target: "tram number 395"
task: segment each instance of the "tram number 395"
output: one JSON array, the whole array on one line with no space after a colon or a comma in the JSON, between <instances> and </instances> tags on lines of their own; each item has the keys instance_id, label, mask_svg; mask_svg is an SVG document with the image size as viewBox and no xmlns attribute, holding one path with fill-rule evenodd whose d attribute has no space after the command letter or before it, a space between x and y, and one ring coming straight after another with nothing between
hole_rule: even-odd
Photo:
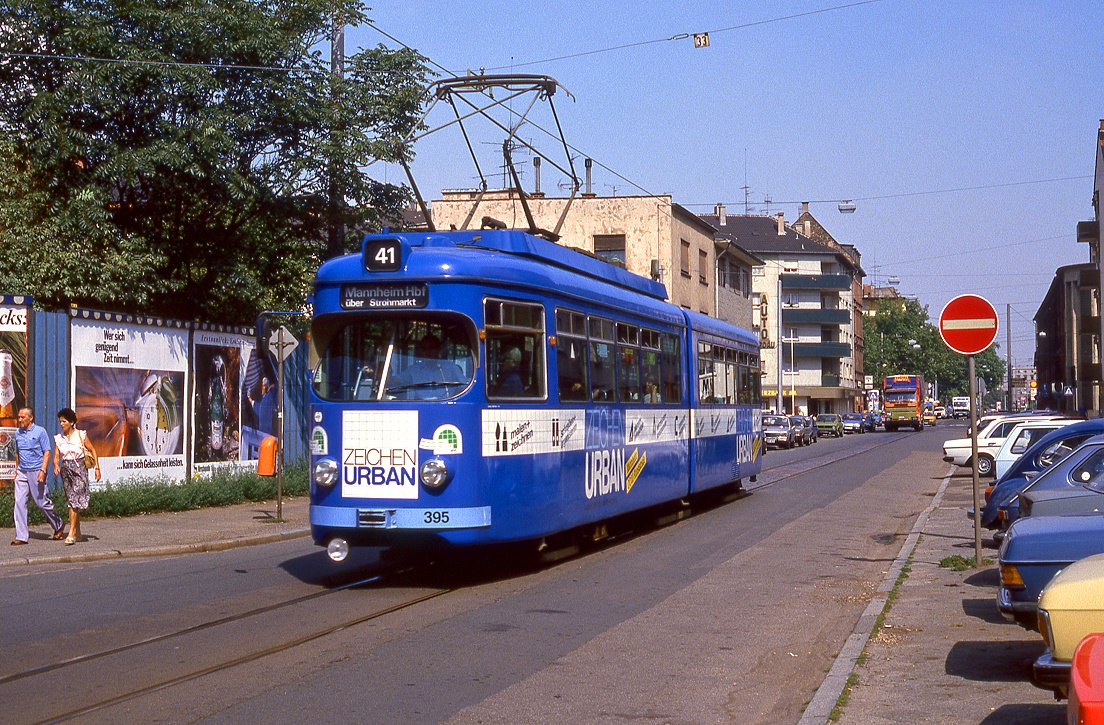
<instances>
[{"instance_id":1,"label":"tram number 395","mask_svg":"<svg viewBox=\"0 0 1104 725\"><path fill-rule=\"evenodd\" d=\"M424 523L429 524L445 524L449 523L449 511L426 511L424 514Z\"/></svg>"}]
</instances>

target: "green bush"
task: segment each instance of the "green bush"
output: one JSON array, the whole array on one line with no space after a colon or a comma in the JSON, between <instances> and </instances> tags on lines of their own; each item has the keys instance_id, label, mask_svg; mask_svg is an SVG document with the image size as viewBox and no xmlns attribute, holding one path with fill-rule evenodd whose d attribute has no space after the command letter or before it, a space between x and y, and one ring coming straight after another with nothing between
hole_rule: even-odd
<instances>
[{"instance_id":1,"label":"green bush","mask_svg":"<svg viewBox=\"0 0 1104 725\"><path fill-rule=\"evenodd\" d=\"M276 495L276 477L262 477L251 471L216 471L209 475L182 482L167 478L126 480L92 492L86 517L121 517L164 512L174 512L274 499ZM306 495L309 489L306 463L288 465L283 476L283 494L288 497ZM14 499L11 488L0 492L0 527L14 527ZM67 516L67 500L60 481L55 481L50 493L55 509L63 519ZM38 508L31 502L28 514L28 524L46 524L46 519Z\"/></svg>"}]
</instances>

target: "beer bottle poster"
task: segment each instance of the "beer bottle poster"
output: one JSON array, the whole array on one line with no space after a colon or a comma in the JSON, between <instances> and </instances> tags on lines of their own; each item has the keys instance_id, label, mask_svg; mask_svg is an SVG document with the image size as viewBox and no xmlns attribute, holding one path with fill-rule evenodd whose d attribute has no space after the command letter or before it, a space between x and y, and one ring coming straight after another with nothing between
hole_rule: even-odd
<instances>
[{"instance_id":1,"label":"beer bottle poster","mask_svg":"<svg viewBox=\"0 0 1104 725\"><path fill-rule=\"evenodd\" d=\"M128 318L100 313L102 319L72 319L70 325L72 352L72 396L78 420L77 427L84 430L100 458L103 483L152 478L182 479L185 471L184 438L187 410L188 358L188 331L181 327L136 324Z\"/></svg>"},{"instance_id":2,"label":"beer bottle poster","mask_svg":"<svg viewBox=\"0 0 1104 725\"><path fill-rule=\"evenodd\" d=\"M193 399L193 455L194 471L202 473L215 468L240 467L244 459L241 443L242 402L241 383L244 369L243 350L249 351L254 344L253 337L234 333L207 331L199 329L193 333L193 375L195 381Z\"/></svg>"},{"instance_id":3,"label":"beer bottle poster","mask_svg":"<svg viewBox=\"0 0 1104 725\"><path fill-rule=\"evenodd\" d=\"M23 304L11 304L13 297L0 297L0 426L13 428L17 427L17 416L19 409L27 405L28 345L28 325L29 307ZM8 478L1 473L0 478Z\"/></svg>"}]
</instances>

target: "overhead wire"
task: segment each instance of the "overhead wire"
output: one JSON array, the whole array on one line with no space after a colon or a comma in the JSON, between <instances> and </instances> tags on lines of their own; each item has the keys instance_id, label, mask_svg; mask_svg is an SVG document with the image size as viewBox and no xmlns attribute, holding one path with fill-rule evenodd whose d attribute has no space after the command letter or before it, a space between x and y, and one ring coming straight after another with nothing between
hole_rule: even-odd
<instances>
[{"instance_id":1,"label":"overhead wire","mask_svg":"<svg viewBox=\"0 0 1104 725\"><path fill-rule=\"evenodd\" d=\"M836 6L762 20L749 22L716 29L678 33L669 37L646 40L537 60L489 68L488 71L497 71L554 62L649 45L688 39L696 35L708 34L712 35L806 17L866 5L875 4L884 0L858 0L858 1Z\"/></svg>"}]
</instances>

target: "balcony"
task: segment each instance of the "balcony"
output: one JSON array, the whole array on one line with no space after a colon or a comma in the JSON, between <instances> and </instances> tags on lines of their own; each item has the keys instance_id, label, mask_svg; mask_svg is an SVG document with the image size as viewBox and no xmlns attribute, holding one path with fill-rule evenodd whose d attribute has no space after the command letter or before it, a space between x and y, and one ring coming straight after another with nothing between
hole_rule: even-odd
<instances>
[{"instance_id":1,"label":"balcony","mask_svg":"<svg viewBox=\"0 0 1104 725\"><path fill-rule=\"evenodd\" d=\"M808 275L783 273L781 277L783 290L833 290L837 291L850 290L852 285L852 280L850 276L842 274L820 274Z\"/></svg>"},{"instance_id":2,"label":"balcony","mask_svg":"<svg viewBox=\"0 0 1104 725\"><path fill-rule=\"evenodd\" d=\"M851 345L847 343L831 342L810 342L806 343L785 343L781 346L785 360L792 356L798 358L843 358L852 356Z\"/></svg>"},{"instance_id":3,"label":"balcony","mask_svg":"<svg viewBox=\"0 0 1104 725\"><path fill-rule=\"evenodd\" d=\"M823 309L783 308L782 317L784 324L800 324L841 325L850 323L850 314L847 310L835 309Z\"/></svg>"}]
</instances>

